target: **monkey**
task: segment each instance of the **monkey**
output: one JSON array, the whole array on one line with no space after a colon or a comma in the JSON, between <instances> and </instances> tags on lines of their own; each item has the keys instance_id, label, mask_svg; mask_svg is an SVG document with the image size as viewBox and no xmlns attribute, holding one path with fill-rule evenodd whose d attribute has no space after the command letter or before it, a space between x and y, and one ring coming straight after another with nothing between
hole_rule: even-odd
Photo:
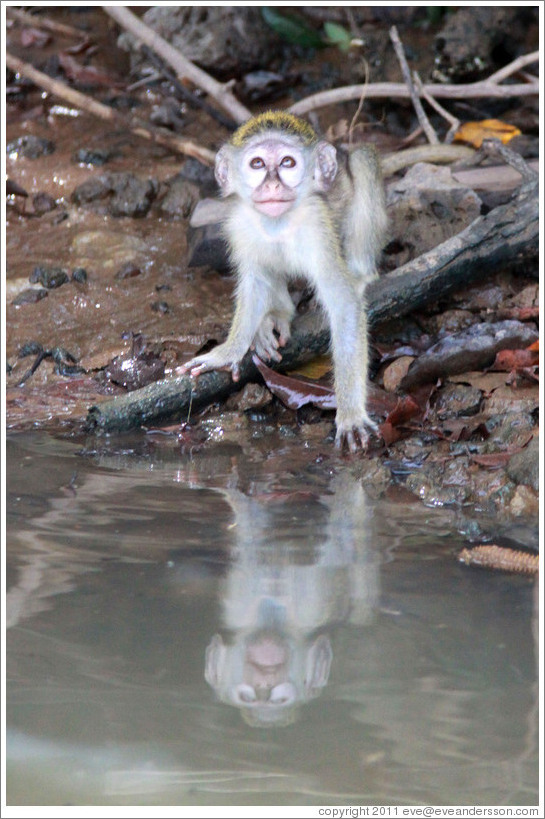
<instances>
[{"instance_id":1,"label":"monkey","mask_svg":"<svg viewBox=\"0 0 545 819\"><path fill-rule=\"evenodd\" d=\"M207 353L195 357L177 369L178 374L189 372L193 378L213 369L230 369L234 381L238 380L241 360L251 347L264 360L281 361L280 349L287 343L295 309L287 287L289 279L304 277L312 286L329 322L336 398L336 447L347 446L352 453L367 447L370 431L378 430L366 407L368 358L367 316L364 292L367 285L376 275L376 259L383 244L386 225L385 197L377 154L372 146L359 147L344 157L305 121L286 112L268 111L251 119L239 127L216 155L215 176L228 207L224 229L237 279L234 317L226 341Z\"/></svg>"}]
</instances>

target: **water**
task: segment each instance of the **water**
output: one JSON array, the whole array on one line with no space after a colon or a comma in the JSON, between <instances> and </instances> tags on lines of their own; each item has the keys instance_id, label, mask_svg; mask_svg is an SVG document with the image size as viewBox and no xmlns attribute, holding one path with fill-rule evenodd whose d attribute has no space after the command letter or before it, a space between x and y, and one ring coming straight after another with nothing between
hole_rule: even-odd
<instances>
[{"instance_id":1,"label":"water","mask_svg":"<svg viewBox=\"0 0 545 819\"><path fill-rule=\"evenodd\" d=\"M37 434L14 435L7 440L8 496L7 586L8 590L7 805L535 805L538 799L537 583L527 578L466 568L455 559L465 540L456 530L453 511L427 508L398 493L377 500L367 496L345 461L257 441L251 449L222 443L185 455L174 444L135 439L74 442Z\"/></svg>"}]
</instances>

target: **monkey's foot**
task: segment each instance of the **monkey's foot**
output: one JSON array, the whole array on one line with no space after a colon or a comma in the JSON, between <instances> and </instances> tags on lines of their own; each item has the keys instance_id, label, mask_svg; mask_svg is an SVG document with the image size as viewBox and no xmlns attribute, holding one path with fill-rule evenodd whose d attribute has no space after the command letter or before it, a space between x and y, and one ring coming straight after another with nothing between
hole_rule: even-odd
<instances>
[{"instance_id":1,"label":"monkey's foot","mask_svg":"<svg viewBox=\"0 0 545 819\"><path fill-rule=\"evenodd\" d=\"M373 422L366 412L363 419L358 423L352 423L336 420L336 425L337 429L336 433L335 444L336 448L342 449L345 444L351 453L356 453L359 449L366 450L368 446L371 433L378 434L379 430L377 425Z\"/></svg>"},{"instance_id":2,"label":"monkey's foot","mask_svg":"<svg viewBox=\"0 0 545 819\"><path fill-rule=\"evenodd\" d=\"M279 351L279 347L285 346L290 336L290 323L280 318L268 315L263 319L259 328L254 337L252 346L259 357L265 360L281 361L282 357Z\"/></svg>"}]
</instances>

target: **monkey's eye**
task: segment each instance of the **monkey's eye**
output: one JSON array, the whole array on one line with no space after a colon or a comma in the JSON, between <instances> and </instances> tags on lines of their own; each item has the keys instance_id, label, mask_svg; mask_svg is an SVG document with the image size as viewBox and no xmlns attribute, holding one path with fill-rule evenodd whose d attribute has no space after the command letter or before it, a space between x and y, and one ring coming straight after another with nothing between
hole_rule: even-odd
<instances>
[{"instance_id":1,"label":"monkey's eye","mask_svg":"<svg viewBox=\"0 0 545 819\"><path fill-rule=\"evenodd\" d=\"M280 163L281 168L282 167L289 168L293 168L296 164L296 160L291 156L286 156L284 157L283 157Z\"/></svg>"},{"instance_id":2,"label":"monkey's eye","mask_svg":"<svg viewBox=\"0 0 545 819\"><path fill-rule=\"evenodd\" d=\"M264 160L260 157L255 157L253 158L252 158L249 164L252 169L261 169L265 167L265 165Z\"/></svg>"}]
</instances>

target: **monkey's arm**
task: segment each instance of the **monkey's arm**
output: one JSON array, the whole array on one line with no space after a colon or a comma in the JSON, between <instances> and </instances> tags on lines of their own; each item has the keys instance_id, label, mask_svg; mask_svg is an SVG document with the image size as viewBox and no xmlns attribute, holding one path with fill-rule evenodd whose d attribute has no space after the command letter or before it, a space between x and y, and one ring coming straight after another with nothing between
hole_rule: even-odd
<instances>
[{"instance_id":1,"label":"monkey's arm","mask_svg":"<svg viewBox=\"0 0 545 819\"><path fill-rule=\"evenodd\" d=\"M239 273L235 311L231 327L226 341L207 353L196 357L187 362L176 370L177 374L189 373L194 377L211 370L230 370L234 381L239 380L240 370L240 362L250 347L261 323L268 310L271 300L270 287L266 281L257 277L252 273L243 269Z\"/></svg>"},{"instance_id":2,"label":"monkey's arm","mask_svg":"<svg viewBox=\"0 0 545 819\"><path fill-rule=\"evenodd\" d=\"M359 294L357 285L346 272L344 276L338 276L335 281L329 277L320 281L317 288L319 297L328 315L330 327L331 344L334 367L335 391L337 400L336 427L336 447L342 447L345 442L350 452L356 452L360 446L365 449L369 439L369 430L377 432L377 426L367 413L367 377L368 367L367 310L364 298Z\"/></svg>"}]
</instances>

